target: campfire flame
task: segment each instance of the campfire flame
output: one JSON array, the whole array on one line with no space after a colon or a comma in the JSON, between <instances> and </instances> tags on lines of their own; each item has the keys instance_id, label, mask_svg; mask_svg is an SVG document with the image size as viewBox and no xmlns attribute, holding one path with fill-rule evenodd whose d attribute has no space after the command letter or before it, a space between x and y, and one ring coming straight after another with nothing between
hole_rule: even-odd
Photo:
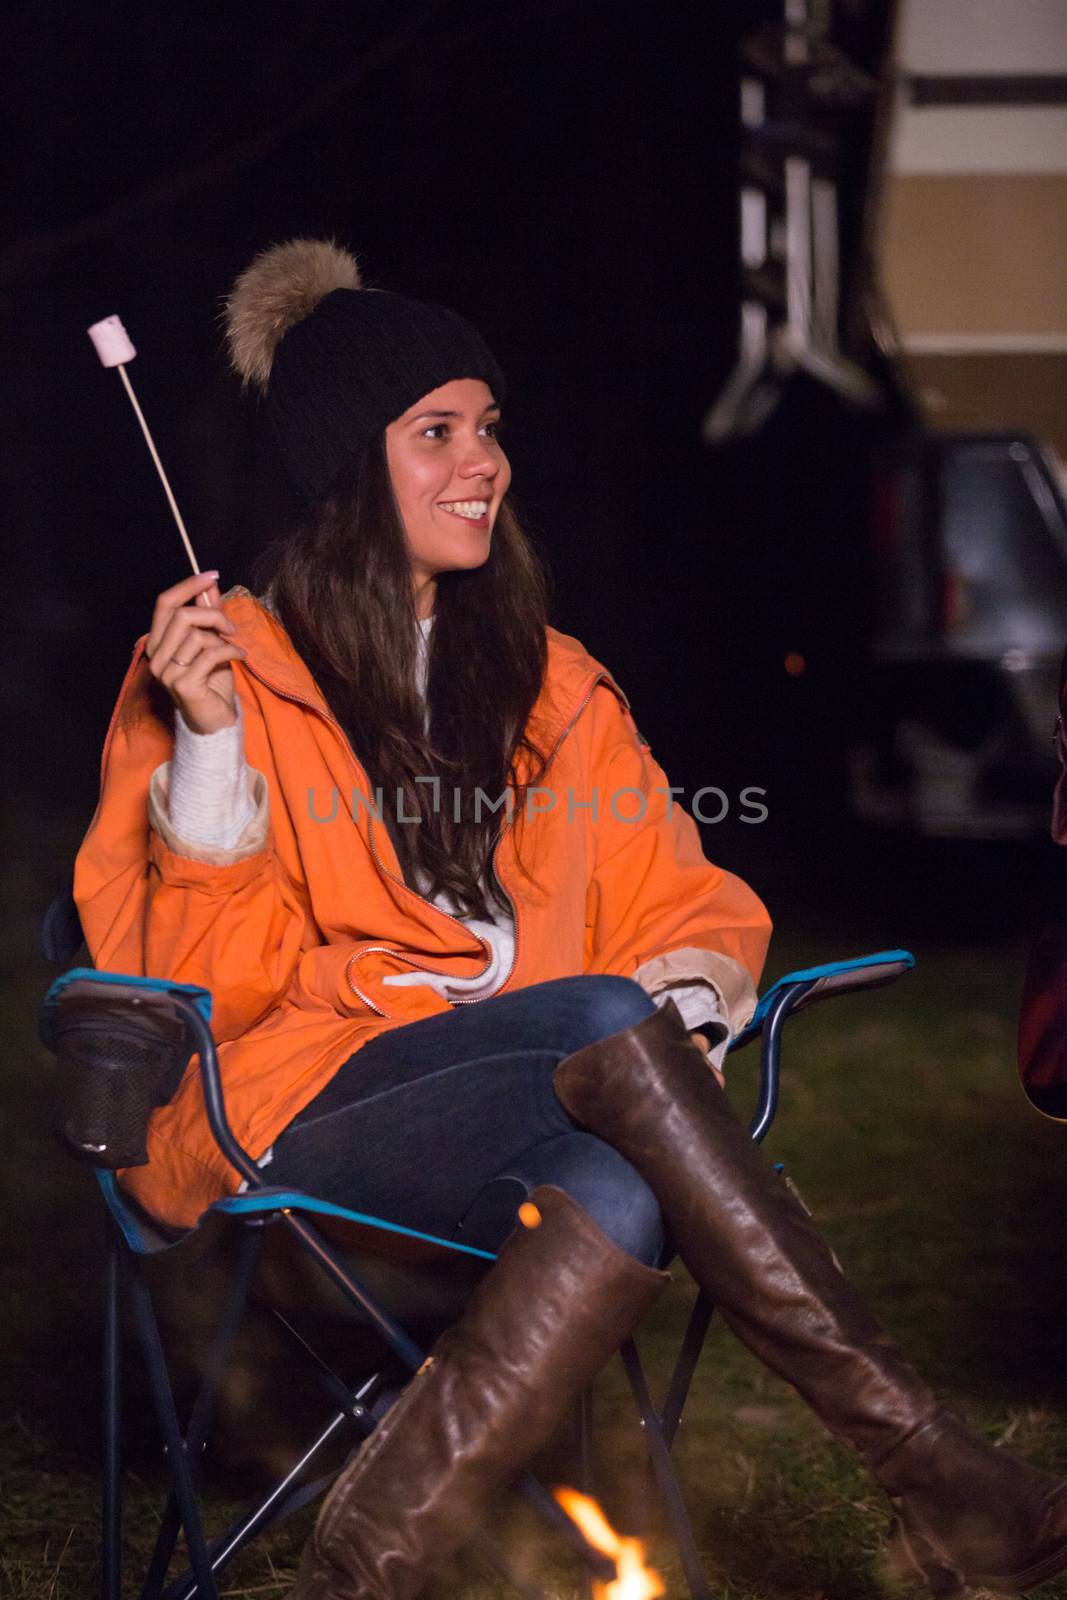
<instances>
[{"instance_id":1,"label":"campfire flame","mask_svg":"<svg viewBox=\"0 0 1067 1600\"><path fill-rule=\"evenodd\" d=\"M594 1600L658 1600L666 1591L659 1573L645 1563L644 1543L639 1539L621 1536L610 1525L597 1501L570 1488L560 1487L553 1491L555 1498L592 1547L616 1563L617 1577L609 1583L594 1579L592 1584Z\"/></svg>"}]
</instances>

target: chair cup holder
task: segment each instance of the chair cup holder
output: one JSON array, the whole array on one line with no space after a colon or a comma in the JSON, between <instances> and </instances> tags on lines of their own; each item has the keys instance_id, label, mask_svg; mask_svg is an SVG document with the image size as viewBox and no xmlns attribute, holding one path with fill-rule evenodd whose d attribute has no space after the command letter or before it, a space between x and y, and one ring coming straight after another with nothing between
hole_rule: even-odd
<instances>
[{"instance_id":1,"label":"chair cup holder","mask_svg":"<svg viewBox=\"0 0 1067 1600\"><path fill-rule=\"evenodd\" d=\"M153 1016L80 1015L76 1013L55 1019L52 1043L58 1057L55 1127L68 1152L95 1166L111 1170L147 1164L146 1134L151 1111L173 1098L191 1054L184 1027L176 1020Z\"/></svg>"}]
</instances>

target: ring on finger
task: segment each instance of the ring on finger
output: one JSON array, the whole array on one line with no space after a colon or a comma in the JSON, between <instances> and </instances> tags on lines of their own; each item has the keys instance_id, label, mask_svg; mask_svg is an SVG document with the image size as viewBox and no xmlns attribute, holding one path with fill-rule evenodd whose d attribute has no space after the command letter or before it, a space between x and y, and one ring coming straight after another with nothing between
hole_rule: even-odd
<instances>
[{"instance_id":1,"label":"ring on finger","mask_svg":"<svg viewBox=\"0 0 1067 1600\"><path fill-rule=\"evenodd\" d=\"M172 663L186 668L190 663L175 656L172 659Z\"/></svg>"}]
</instances>

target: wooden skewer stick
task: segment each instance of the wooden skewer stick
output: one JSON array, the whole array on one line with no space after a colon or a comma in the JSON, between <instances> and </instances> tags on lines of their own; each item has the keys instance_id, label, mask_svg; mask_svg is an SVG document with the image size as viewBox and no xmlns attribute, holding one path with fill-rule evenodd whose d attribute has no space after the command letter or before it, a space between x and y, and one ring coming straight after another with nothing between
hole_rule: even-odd
<instances>
[{"instance_id":1,"label":"wooden skewer stick","mask_svg":"<svg viewBox=\"0 0 1067 1600\"><path fill-rule=\"evenodd\" d=\"M199 574L200 568L183 520L149 429L133 388L124 364L119 364L117 369L138 420L146 442L156 468L194 573Z\"/></svg>"}]
</instances>

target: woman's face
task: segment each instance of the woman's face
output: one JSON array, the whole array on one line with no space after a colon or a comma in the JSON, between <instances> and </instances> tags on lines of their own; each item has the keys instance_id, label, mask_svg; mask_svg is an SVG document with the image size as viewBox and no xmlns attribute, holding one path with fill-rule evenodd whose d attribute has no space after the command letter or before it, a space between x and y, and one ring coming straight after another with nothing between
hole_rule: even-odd
<instances>
[{"instance_id":1,"label":"woman's face","mask_svg":"<svg viewBox=\"0 0 1067 1600\"><path fill-rule=\"evenodd\" d=\"M500 410L484 380L460 379L446 383L421 398L385 430L386 454L391 481L406 534L420 617L431 614L438 573L479 567L488 557L493 525L512 473L497 437Z\"/></svg>"}]
</instances>

